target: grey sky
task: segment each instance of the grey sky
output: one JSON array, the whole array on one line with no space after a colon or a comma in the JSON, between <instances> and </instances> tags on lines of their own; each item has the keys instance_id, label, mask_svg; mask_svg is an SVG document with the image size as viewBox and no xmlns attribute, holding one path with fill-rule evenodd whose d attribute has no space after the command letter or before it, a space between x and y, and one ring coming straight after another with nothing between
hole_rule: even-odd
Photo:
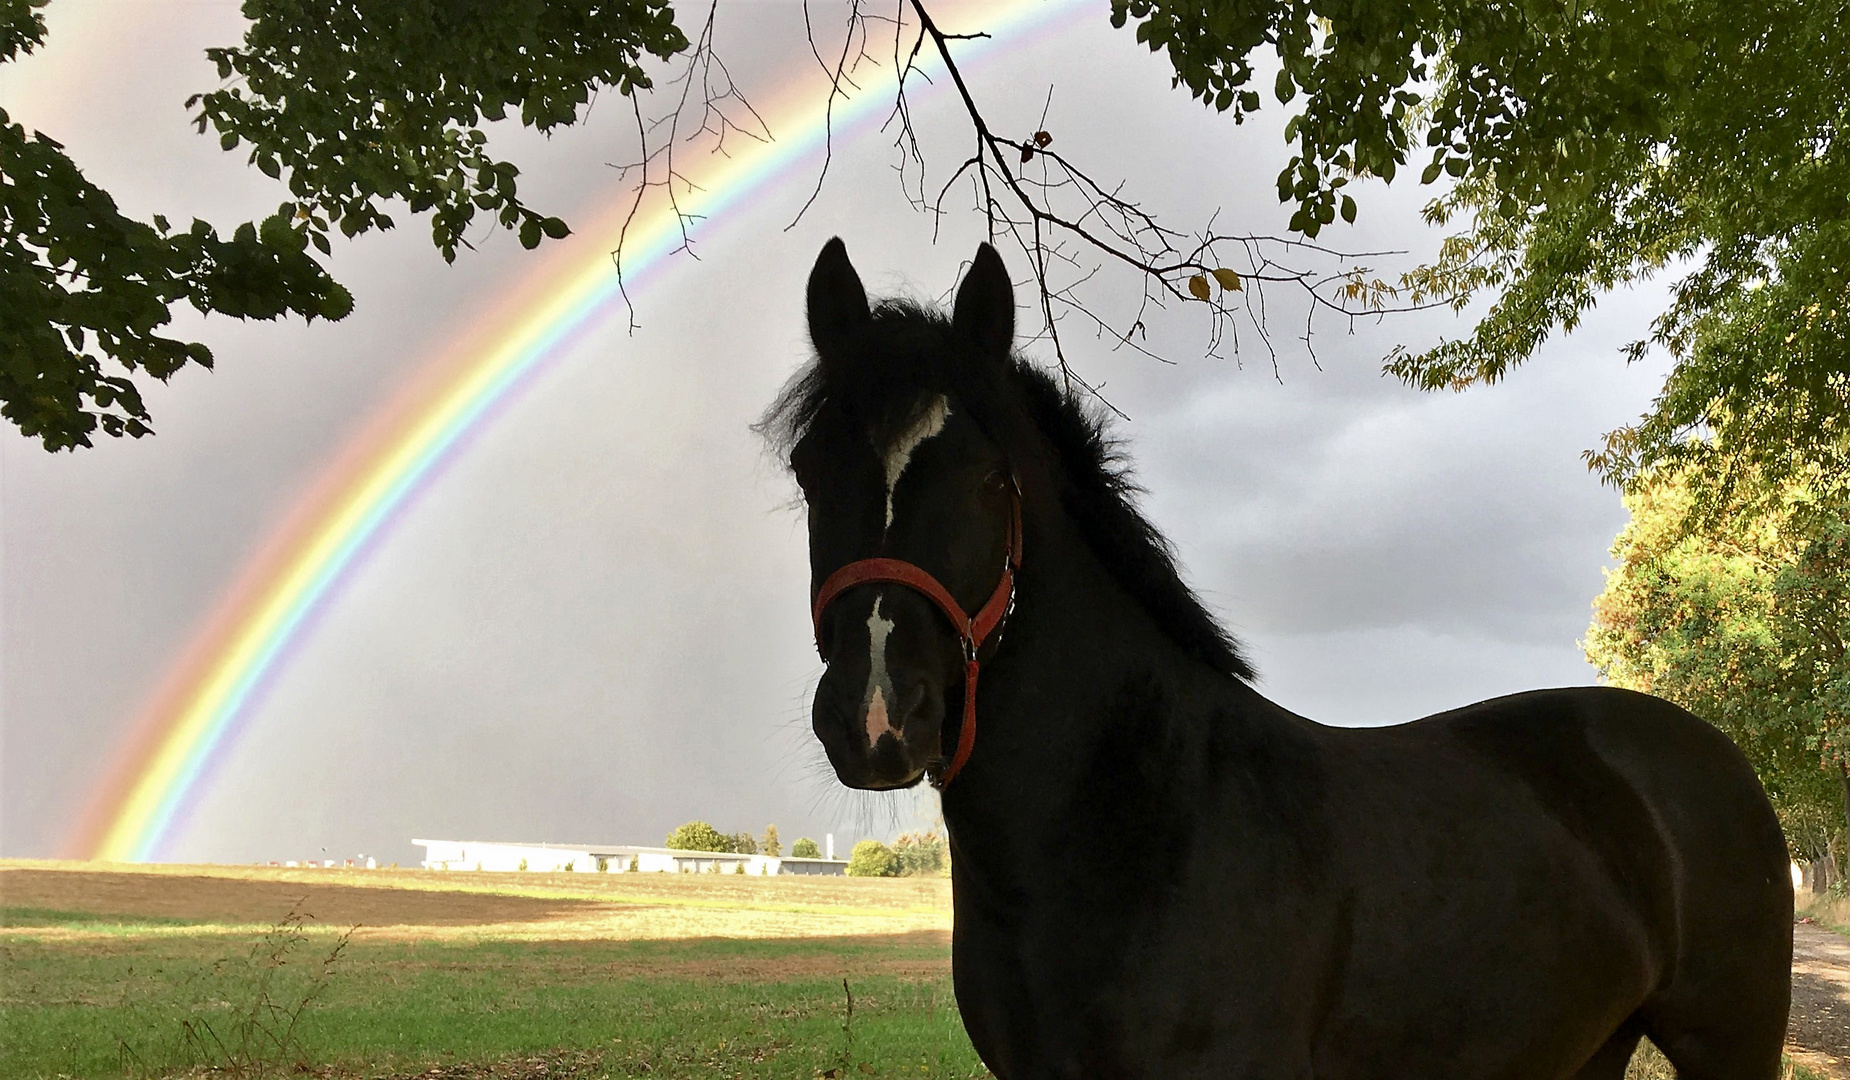
<instances>
[{"instance_id":1,"label":"grey sky","mask_svg":"<svg viewBox=\"0 0 1850 1080\"><path fill-rule=\"evenodd\" d=\"M650 843L692 816L732 831L777 823L784 836L886 834L930 818L929 796L865 799L839 791L807 731L807 693L819 669L807 637L802 520L786 508L793 491L746 427L805 356L801 283L823 239L840 233L872 290L939 297L983 233L967 211L934 226L905 205L879 134L840 147L821 200L787 232L814 173L796 177L700 236L700 262L683 260L643 296L637 334L610 319L503 409L381 539L279 670L171 848L172 857L231 861L359 853L409 861L411 836ZM1378 358L1398 341L1416 346L1463 327L1444 314L1319 329L1317 366L1298 348L1225 360L1200 360L1203 327L1185 312L1153 321L1152 346L1179 364L1162 366L1069 331L1075 363L1122 409L1152 516L1176 544L1193 581L1248 645L1269 695L1331 723L1389 722L1518 688L1592 681L1577 647L1622 508L1581 466L1578 452L1646 407L1662 370L1624 367L1615 351L1655 310L1650 296L1621 296L1503 385L1459 395L1423 396L1379 375ZM150 396L159 436L51 457L11 431L0 432L4 704L0 854L52 855L130 723L238 570L368 414L536 264L501 233L447 267L407 213L400 230L338 247L335 269L360 300L354 317L335 325L205 323L219 370L187 372ZM1162 62L1107 25L1102 6L1075 29L1041 37L972 73L996 122L1033 131L1051 82L1049 125L1063 149L1114 175L1178 226L1223 207L1222 224L1260 232L1281 227L1271 181L1286 152L1273 125L1231 126L1170 90ZM89 17L94 55L49 93L0 68L0 105L56 137L130 211L233 223L273 208L282 190L187 128L180 101L214 79L200 51L236 38L236 6L162 2L108 7L130 30L97 31L89 0L52 6L52 35ZM627 151L620 111L603 102L589 125L548 141L513 133L526 188L576 222L615 196L609 163ZM769 94L799 62L800 13L794 3L722 7L722 42L748 93ZM1342 247L1431 248L1415 189L1365 195L1362 230L1328 237ZM940 176L966 148L947 101L933 98L921 115Z\"/></svg>"}]
</instances>

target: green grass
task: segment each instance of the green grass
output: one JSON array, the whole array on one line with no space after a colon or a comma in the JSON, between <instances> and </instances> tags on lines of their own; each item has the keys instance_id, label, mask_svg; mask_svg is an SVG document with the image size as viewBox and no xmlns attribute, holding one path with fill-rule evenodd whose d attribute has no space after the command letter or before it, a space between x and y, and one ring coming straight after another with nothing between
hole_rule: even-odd
<instances>
[{"instance_id":1,"label":"green grass","mask_svg":"<svg viewBox=\"0 0 1850 1080\"><path fill-rule=\"evenodd\" d=\"M0 926L37 928L54 927L99 932L118 930L124 933L154 927L196 926L205 924L206 920L142 915L114 914L29 907L0 906Z\"/></svg>"},{"instance_id":2,"label":"green grass","mask_svg":"<svg viewBox=\"0 0 1850 1080\"><path fill-rule=\"evenodd\" d=\"M947 976L848 975L853 1017L840 978L805 973L821 968L867 972L892 963L928 968L943 956L943 946L883 938L613 942L361 942L346 947L322 983L323 962L339 943L336 934L312 930L226 950L224 937L158 937L83 944L14 937L0 952L0 1052L9 1079L145 1077L215 1065L235 1076L284 1076L302 1062L345 1076L422 1073L428 1069L545 1054L555 1075L690 1078L810 1078L821 1076L973 1077L986 1075L961 1027ZM312 995L288 1047L260 1042L237 1071L236 1036L252 1013L275 1020ZM1672 1080L1668 1064L1646 1044L1628 1073L1629 1080ZM45 925L62 925L56 913L38 913ZM1822 1080L1801 1067L1792 1080Z\"/></svg>"},{"instance_id":3,"label":"green grass","mask_svg":"<svg viewBox=\"0 0 1850 1080\"><path fill-rule=\"evenodd\" d=\"M960 1025L947 976L848 975L853 1020L841 979L815 970L870 968L899 961L930 969L943 947L873 939L790 941L357 943L339 958L285 1046L260 1038L247 1058L288 1067L298 1060L363 1075L574 1049L594 1052L592 1075L687 1077L813 1077L830 1069L852 1068L856 1075L979 1076L984 1072ZM250 1030L250 1017L279 1029L296 1003L312 995L335 936L310 931L278 957L273 944L227 953L224 938L164 937L83 945L13 937L0 953L0 1052L9 1078L146 1076L196 1066L237 1064L238 1032Z\"/></svg>"},{"instance_id":4,"label":"green grass","mask_svg":"<svg viewBox=\"0 0 1850 1080\"><path fill-rule=\"evenodd\" d=\"M0 909L0 1079L136 1080L180 1074L238 1080L295 1077L300 1065L321 1080L393 1075L430 1080L591 1080L599 1077L734 1078L986 1077L961 1025L951 990L942 925L913 915L941 910L942 894L895 884L675 880L486 882L405 874L355 879L257 871L208 874L221 888L194 871L148 874L143 891L123 887L122 873L14 876L13 904ZM251 922L277 897L244 895L245 877L319 889L312 909L379 900L381 886L420 896L400 927L389 907L354 908L354 920L399 927L352 940L293 913L276 927ZM478 909L479 931L461 918L475 907L427 903L430 893L489 893L643 904L661 916L615 916L593 904L579 915L551 906ZM797 937L675 937L666 931L724 934L765 910L798 912L808 921L759 927L759 932L815 932ZM1647 1044L1634 1060L1628 1080L1672 1080L1669 1064ZM227 912L213 917L113 913L141 903L158 912ZM1840 901L1811 909L1823 922L1850 921ZM436 927L416 924L416 915L455 920ZM1824 1080L1799 1066L1785 1080ZM742 912L731 923L701 913ZM625 928L663 935L617 938ZM102 911L70 910L89 900Z\"/></svg>"}]
</instances>

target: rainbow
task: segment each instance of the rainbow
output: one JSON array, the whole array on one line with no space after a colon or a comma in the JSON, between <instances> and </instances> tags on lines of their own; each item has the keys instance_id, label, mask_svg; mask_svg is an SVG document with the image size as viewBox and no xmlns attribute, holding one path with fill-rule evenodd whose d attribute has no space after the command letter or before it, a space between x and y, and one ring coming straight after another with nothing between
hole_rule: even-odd
<instances>
[{"instance_id":1,"label":"rainbow","mask_svg":"<svg viewBox=\"0 0 1850 1080\"><path fill-rule=\"evenodd\" d=\"M545 262L501 304L461 335L366 424L243 568L141 714L66 845L72 857L145 862L162 857L231 740L249 720L253 699L287 661L294 645L392 521L519 389L566 350L567 343L623 307L612 251L628 210L625 199L616 196L608 213L578 233L584 241ZM874 124L891 100L890 71L885 84L868 84L826 117L821 84L813 77L783 91L763 112L777 138L713 160L682 209L701 216L700 230L718 228L752 197L819 157L832 120L835 139L850 138ZM974 63L997 53L1003 42L1020 45L1031 31L1061 27L1091 9L1068 0L967 0L934 14L951 27L981 26L993 39L961 43ZM636 217L626 236L622 287L639 296L682 244L679 220L663 205Z\"/></svg>"}]
</instances>

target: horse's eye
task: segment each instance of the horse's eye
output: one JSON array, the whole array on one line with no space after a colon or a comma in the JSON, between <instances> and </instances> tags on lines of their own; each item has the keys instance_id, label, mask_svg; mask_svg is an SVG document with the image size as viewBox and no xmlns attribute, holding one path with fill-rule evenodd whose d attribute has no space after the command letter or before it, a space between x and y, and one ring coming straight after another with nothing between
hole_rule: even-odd
<instances>
[{"instance_id":1,"label":"horse's eye","mask_svg":"<svg viewBox=\"0 0 1850 1080\"><path fill-rule=\"evenodd\" d=\"M992 470L985 479L985 487L991 491L1000 493L1006 491L1010 485L1010 477L1008 473L1002 470Z\"/></svg>"}]
</instances>

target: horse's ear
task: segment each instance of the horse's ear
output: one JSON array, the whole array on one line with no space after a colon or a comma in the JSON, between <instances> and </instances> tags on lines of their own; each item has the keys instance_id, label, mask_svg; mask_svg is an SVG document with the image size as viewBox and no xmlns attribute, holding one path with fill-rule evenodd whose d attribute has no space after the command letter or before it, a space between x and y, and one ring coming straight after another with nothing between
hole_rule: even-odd
<instances>
[{"instance_id":1,"label":"horse's ear","mask_svg":"<svg viewBox=\"0 0 1850 1080\"><path fill-rule=\"evenodd\" d=\"M981 244L957 293L953 311L953 328L962 337L975 345L983 355L998 359L1007 357L1012 346L1015 312L1012 282L999 255L987 242Z\"/></svg>"},{"instance_id":2,"label":"horse's ear","mask_svg":"<svg viewBox=\"0 0 1850 1080\"><path fill-rule=\"evenodd\" d=\"M807 289L807 313L812 343L823 363L837 362L850 352L872 321L864 288L850 261L843 242L838 237L830 239L822 250L809 278Z\"/></svg>"}]
</instances>

